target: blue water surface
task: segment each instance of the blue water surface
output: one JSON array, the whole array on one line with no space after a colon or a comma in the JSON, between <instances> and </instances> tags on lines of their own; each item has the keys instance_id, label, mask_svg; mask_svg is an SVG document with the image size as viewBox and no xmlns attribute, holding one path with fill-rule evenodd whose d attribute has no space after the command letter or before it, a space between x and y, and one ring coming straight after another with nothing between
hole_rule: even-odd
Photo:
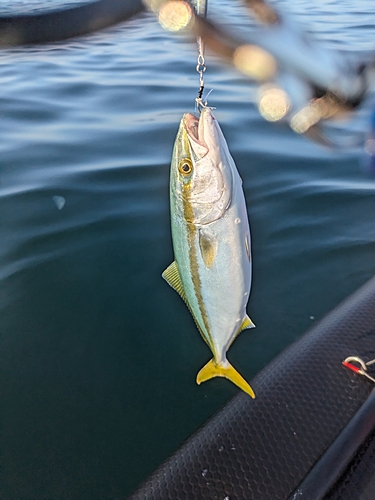
<instances>
[{"instance_id":1,"label":"blue water surface","mask_svg":"<svg viewBox=\"0 0 375 500\"><path fill-rule=\"evenodd\" d=\"M145 14L122 25L80 39L43 46L0 51L0 292L1 466L0 499L124 499L193 432L238 392L234 384L219 378L197 387L195 375L211 356L181 298L161 279L161 273L173 260L169 221L169 164L175 135L183 112L193 112L198 85L195 45L185 38L164 32L151 14ZM206 86L215 90L209 97L242 177L252 232L253 284L248 311L258 328L242 333L230 349L229 359L248 380L339 302L375 274L375 178L361 166L362 149L326 150L296 135L285 126L266 123L256 110L257 87L231 68L207 54ZM326 47L367 54L374 46L375 7L371 0L278 1L273 4L312 30ZM241 6L226 0L217 0L208 6L215 18L229 26L246 28ZM343 133L364 132L367 127L367 108L361 108L354 120L341 123Z\"/></svg>"}]
</instances>

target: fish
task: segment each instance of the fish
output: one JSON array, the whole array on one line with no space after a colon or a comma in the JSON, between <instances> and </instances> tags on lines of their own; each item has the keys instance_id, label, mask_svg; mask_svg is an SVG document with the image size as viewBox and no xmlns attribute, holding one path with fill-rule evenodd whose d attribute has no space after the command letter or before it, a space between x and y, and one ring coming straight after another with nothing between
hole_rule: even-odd
<instances>
[{"instance_id":1,"label":"fish","mask_svg":"<svg viewBox=\"0 0 375 500\"><path fill-rule=\"evenodd\" d=\"M242 330L255 326L247 314L246 309L250 294L252 269L250 230L241 179L222 132L211 108L204 106L198 118L190 113L183 114L174 144L170 173L170 204L171 226L174 260L161 275L167 282L178 293L185 302L201 335L211 350L213 357L199 372L196 378L198 384L215 377L224 377L230 380L254 399L254 391L248 383L229 362L226 354L233 341Z\"/></svg>"}]
</instances>

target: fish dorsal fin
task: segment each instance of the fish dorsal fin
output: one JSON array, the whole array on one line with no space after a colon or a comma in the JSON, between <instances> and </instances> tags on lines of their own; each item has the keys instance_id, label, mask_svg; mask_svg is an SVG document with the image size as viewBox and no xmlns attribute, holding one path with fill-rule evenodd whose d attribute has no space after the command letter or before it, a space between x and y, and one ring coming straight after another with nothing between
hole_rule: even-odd
<instances>
[{"instance_id":1,"label":"fish dorsal fin","mask_svg":"<svg viewBox=\"0 0 375 500\"><path fill-rule=\"evenodd\" d=\"M173 261L165 270L162 274L162 276L167 282L182 298L186 302L187 302L183 286L177 266L176 261Z\"/></svg>"},{"instance_id":2,"label":"fish dorsal fin","mask_svg":"<svg viewBox=\"0 0 375 500\"><path fill-rule=\"evenodd\" d=\"M162 274L162 276L167 282L180 296L183 300L187 306L190 312L201 335L204 340L212 350L213 348L207 339L202 330L192 310L188 300L185 293L181 279L176 262L177 261L173 261L166 269Z\"/></svg>"},{"instance_id":3,"label":"fish dorsal fin","mask_svg":"<svg viewBox=\"0 0 375 500\"><path fill-rule=\"evenodd\" d=\"M250 316L246 315L239 329L239 333L244 330L247 329L251 328L255 328L255 325L249 317Z\"/></svg>"}]
</instances>

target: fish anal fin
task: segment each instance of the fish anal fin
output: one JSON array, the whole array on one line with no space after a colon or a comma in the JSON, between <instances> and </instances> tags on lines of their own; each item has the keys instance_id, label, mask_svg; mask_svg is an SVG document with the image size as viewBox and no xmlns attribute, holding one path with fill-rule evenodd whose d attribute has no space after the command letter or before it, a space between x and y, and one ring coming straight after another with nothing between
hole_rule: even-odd
<instances>
[{"instance_id":1,"label":"fish anal fin","mask_svg":"<svg viewBox=\"0 0 375 500\"><path fill-rule=\"evenodd\" d=\"M255 328L255 324L252 321L248 315L246 315L239 329L239 333L244 330L246 329Z\"/></svg>"},{"instance_id":2,"label":"fish anal fin","mask_svg":"<svg viewBox=\"0 0 375 500\"><path fill-rule=\"evenodd\" d=\"M162 274L162 276L167 282L183 299L187 303L186 298L183 286L177 266L176 261L173 261L165 270Z\"/></svg>"},{"instance_id":3,"label":"fish anal fin","mask_svg":"<svg viewBox=\"0 0 375 500\"><path fill-rule=\"evenodd\" d=\"M199 385L203 382L215 377L223 377L228 379L236 385L246 393L253 398L255 398L255 394L251 387L246 381L229 362L226 362L226 365L220 365L216 363L214 359L211 359L199 372L196 379L197 384Z\"/></svg>"},{"instance_id":4,"label":"fish anal fin","mask_svg":"<svg viewBox=\"0 0 375 500\"><path fill-rule=\"evenodd\" d=\"M255 328L255 325L249 317L250 316L246 315L239 328L236 334L231 340L229 346L228 344L228 349L241 332L246 329Z\"/></svg>"}]
</instances>

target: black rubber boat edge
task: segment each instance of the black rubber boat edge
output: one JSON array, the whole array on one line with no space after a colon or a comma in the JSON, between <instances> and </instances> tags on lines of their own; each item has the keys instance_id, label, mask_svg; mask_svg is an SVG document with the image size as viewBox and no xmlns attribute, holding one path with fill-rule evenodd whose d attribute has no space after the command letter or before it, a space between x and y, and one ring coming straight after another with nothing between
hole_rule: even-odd
<instances>
[{"instance_id":1,"label":"black rubber boat edge","mask_svg":"<svg viewBox=\"0 0 375 500\"><path fill-rule=\"evenodd\" d=\"M301 488L327 481L326 486L330 487L372 426L372 418L366 419L374 406L374 393L367 399L373 388L372 382L344 367L341 362L348 356L356 355L367 361L375 358L375 277L318 322L314 327L278 356L250 382L258 396L254 401L243 393L239 393L151 475L130 498L134 500L279 500L306 498L294 495ZM345 448L345 457L325 470L324 462L341 453ZM358 430L357 424L365 426Z\"/></svg>"},{"instance_id":2,"label":"black rubber boat edge","mask_svg":"<svg viewBox=\"0 0 375 500\"><path fill-rule=\"evenodd\" d=\"M28 15L0 16L0 48L25 45L57 42L84 35L103 29L124 21L145 9L142 0L98 0L89 3L57 11L32 13Z\"/></svg>"},{"instance_id":3,"label":"black rubber boat edge","mask_svg":"<svg viewBox=\"0 0 375 500\"><path fill-rule=\"evenodd\" d=\"M355 455L359 447L371 433L375 428L375 390L374 388L366 401L342 432L315 465L290 498L290 500L321 500L326 496L337 481L341 476L352 459Z\"/></svg>"}]
</instances>

